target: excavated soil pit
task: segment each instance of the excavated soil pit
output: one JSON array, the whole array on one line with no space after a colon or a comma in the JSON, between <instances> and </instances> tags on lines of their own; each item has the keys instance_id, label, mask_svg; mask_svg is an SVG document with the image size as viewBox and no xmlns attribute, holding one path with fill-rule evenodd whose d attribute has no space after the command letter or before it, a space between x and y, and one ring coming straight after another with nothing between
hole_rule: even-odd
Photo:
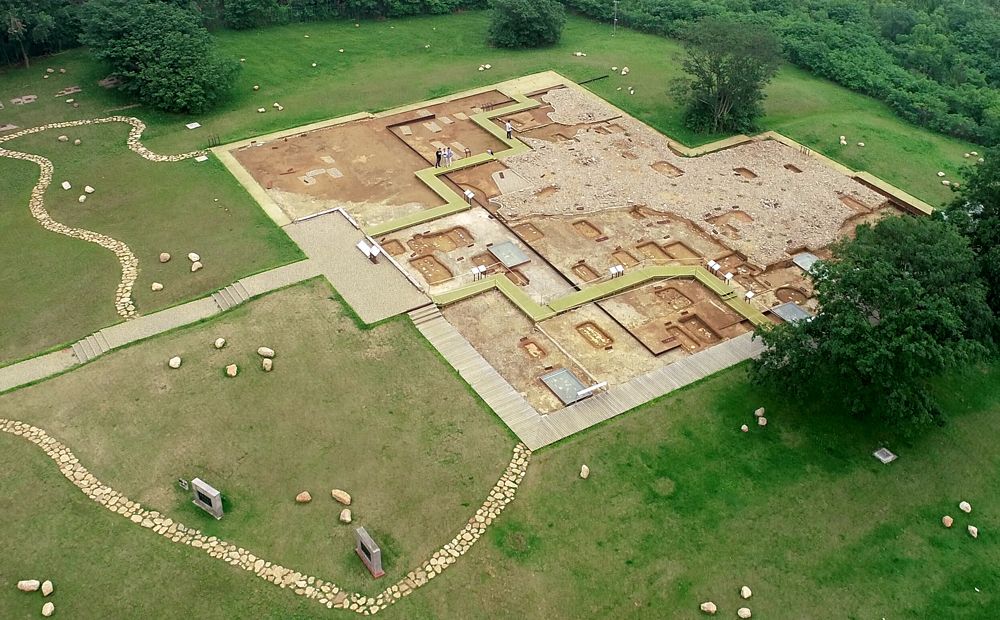
<instances>
[{"instance_id":1,"label":"excavated soil pit","mask_svg":"<svg viewBox=\"0 0 1000 620\"><path fill-rule=\"evenodd\" d=\"M690 352L696 350L700 347L699 343L691 336L679 327L669 324L666 328L667 337L662 342L665 347L664 351L670 350L679 346Z\"/></svg>"},{"instance_id":2,"label":"excavated soil pit","mask_svg":"<svg viewBox=\"0 0 1000 620\"><path fill-rule=\"evenodd\" d=\"M708 220L714 224L718 224L722 225L734 223L748 224L753 222L753 217L744 211L740 210L732 210L732 211L713 217Z\"/></svg>"},{"instance_id":3,"label":"excavated soil pit","mask_svg":"<svg viewBox=\"0 0 1000 620\"><path fill-rule=\"evenodd\" d=\"M595 271L585 263L580 263L572 267L572 271L582 282L587 282L595 280L599 277L596 271Z\"/></svg>"},{"instance_id":4,"label":"excavated soil pit","mask_svg":"<svg viewBox=\"0 0 1000 620\"><path fill-rule=\"evenodd\" d=\"M633 255L622 249L620 249L613 252L612 255L619 264L626 267L631 267L639 264L640 261L636 259Z\"/></svg>"},{"instance_id":5,"label":"excavated soil pit","mask_svg":"<svg viewBox=\"0 0 1000 620\"><path fill-rule=\"evenodd\" d=\"M548 353L534 341L526 338L521 338L520 345L527 354L533 359L539 359L544 358Z\"/></svg>"},{"instance_id":6,"label":"excavated soil pit","mask_svg":"<svg viewBox=\"0 0 1000 620\"><path fill-rule=\"evenodd\" d=\"M738 167L733 169L733 173L734 172L743 178L749 180L755 179L758 175L752 171L747 168L743 167Z\"/></svg>"},{"instance_id":7,"label":"excavated soil pit","mask_svg":"<svg viewBox=\"0 0 1000 620\"><path fill-rule=\"evenodd\" d=\"M782 302L793 302L797 304L802 304L806 302L808 298L800 289L789 287L782 287L775 290L775 295L778 300Z\"/></svg>"},{"instance_id":8,"label":"excavated soil pit","mask_svg":"<svg viewBox=\"0 0 1000 620\"><path fill-rule=\"evenodd\" d=\"M665 287L655 286L654 290L657 297L676 311L678 311L691 305L692 301L687 296L683 295L680 291L673 287Z\"/></svg>"},{"instance_id":9,"label":"excavated soil pit","mask_svg":"<svg viewBox=\"0 0 1000 620\"><path fill-rule=\"evenodd\" d=\"M511 229L526 242L530 244L530 243L538 241L544 238L544 234L532 224L528 223L523 223L515 226Z\"/></svg>"},{"instance_id":10,"label":"excavated soil pit","mask_svg":"<svg viewBox=\"0 0 1000 620\"><path fill-rule=\"evenodd\" d=\"M712 344L720 341L721 337L704 322L698 315L693 314L684 317L680 319L680 323L696 337L697 339L706 344Z\"/></svg>"},{"instance_id":11,"label":"excavated soil pit","mask_svg":"<svg viewBox=\"0 0 1000 620\"><path fill-rule=\"evenodd\" d=\"M588 321L575 326L576 331L593 347L599 349L605 349L611 346L614 341L609 335L593 322Z\"/></svg>"},{"instance_id":12,"label":"excavated soil pit","mask_svg":"<svg viewBox=\"0 0 1000 620\"><path fill-rule=\"evenodd\" d=\"M586 238L591 239L595 239L601 236L601 231L587 220L581 220L573 223L573 228L580 234Z\"/></svg>"},{"instance_id":13,"label":"excavated soil pit","mask_svg":"<svg viewBox=\"0 0 1000 620\"><path fill-rule=\"evenodd\" d=\"M492 269L503 266L498 261L495 256L488 252L484 252L473 256L471 259L472 263L476 266L486 267L492 270Z\"/></svg>"},{"instance_id":14,"label":"excavated soil pit","mask_svg":"<svg viewBox=\"0 0 1000 620\"><path fill-rule=\"evenodd\" d=\"M417 254L422 254L434 251L449 252L460 247L472 246L475 238L463 227L456 227L448 230L429 234L415 234L407 243L410 249Z\"/></svg>"},{"instance_id":15,"label":"excavated soil pit","mask_svg":"<svg viewBox=\"0 0 1000 620\"><path fill-rule=\"evenodd\" d=\"M802 170L793 164L789 163L788 163L784 165L784 168L792 172L796 173L800 173L803 171Z\"/></svg>"},{"instance_id":16,"label":"excavated soil pit","mask_svg":"<svg viewBox=\"0 0 1000 620\"><path fill-rule=\"evenodd\" d=\"M699 258L699 254L682 242L678 241L665 245L663 249L670 258L677 259L690 259Z\"/></svg>"},{"instance_id":17,"label":"excavated soil pit","mask_svg":"<svg viewBox=\"0 0 1000 620\"><path fill-rule=\"evenodd\" d=\"M651 164L651 168L656 171L669 177L675 178L683 175L684 171L670 163L665 161L658 161Z\"/></svg>"},{"instance_id":18,"label":"excavated soil pit","mask_svg":"<svg viewBox=\"0 0 1000 620\"><path fill-rule=\"evenodd\" d=\"M452 274L450 270L433 256L426 256L410 260L411 265L420 273L429 284L436 284L447 280L451 278Z\"/></svg>"},{"instance_id":19,"label":"excavated soil pit","mask_svg":"<svg viewBox=\"0 0 1000 620\"><path fill-rule=\"evenodd\" d=\"M873 209L863 202L856 199L851 196L844 194L837 196L843 204L858 213L870 213Z\"/></svg>"},{"instance_id":20,"label":"excavated soil pit","mask_svg":"<svg viewBox=\"0 0 1000 620\"><path fill-rule=\"evenodd\" d=\"M516 269L513 269L506 271L505 275L510 281L519 286L527 286L530 282L528 278L520 271Z\"/></svg>"},{"instance_id":21,"label":"excavated soil pit","mask_svg":"<svg viewBox=\"0 0 1000 620\"><path fill-rule=\"evenodd\" d=\"M665 260L671 257L660 247L660 246L653 242L648 242L637 246L637 249L648 258L658 260Z\"/></svg>"},{"instance_id":22,"label":"excavated soil pit","mask_svg":"<svg viewBox=\"0 0 1000 620\"><path fill-rule=\"evenodd\" d=\"M406 252L406 249L400 241L393 239L388 241L381 243L382 248L391 255L396 256L400 255Z\"/></svg>"}]
</instances>

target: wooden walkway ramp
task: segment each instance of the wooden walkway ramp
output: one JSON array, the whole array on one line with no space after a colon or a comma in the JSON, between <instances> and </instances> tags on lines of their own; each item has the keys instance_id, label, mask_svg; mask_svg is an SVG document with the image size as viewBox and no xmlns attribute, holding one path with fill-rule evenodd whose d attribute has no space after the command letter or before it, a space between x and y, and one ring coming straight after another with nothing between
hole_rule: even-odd
<instances>
[{"instance_id":1,"label":"wooden walkway ramp","mask_svg":"<svg viewBox=\"0 0 1000 620\"><path fill-rule=\"evenodd\" d=\"M448 322L434 304L408 312L417 328L525 445L532 450L549 445L634 408L651 400L759 354L764 347L759 340L754 341L748 333L654 370L565 408L549 414L539 414L472 346L459 331Z\"/></svg>"}]
</instances>

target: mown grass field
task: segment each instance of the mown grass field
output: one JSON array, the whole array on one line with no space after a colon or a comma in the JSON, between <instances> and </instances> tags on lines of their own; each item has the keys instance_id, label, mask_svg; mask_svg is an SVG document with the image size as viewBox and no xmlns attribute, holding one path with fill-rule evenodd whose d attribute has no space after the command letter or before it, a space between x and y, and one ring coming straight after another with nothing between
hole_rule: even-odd
<instances>
[{"instance_id":1,"label":"mown grass field","mask_svg":"<svg viewBox=\"0 0 1000 620\"><path fill-rule=\"evenodd\" d=\"M994 490L1000 462L992 440L1000 430L1000 367L994 364L942 379L938 386L951 420L947 426L908 443L819 406L804 409L747 383L743 367L734 368L535 454L516 500L469 554L430 584L383 614L388 618L697 618L700 601L715 600L724 617L734 617L740 585L751 586L754 616L778 618L987 618L1000 599L1000 502ZM40 425L68 444L96 475L148 506L298 569L371 594L385 585L371 581L350 552L349 528L340 526L326 487L343 485L355 495L355 517L381 538L390 576L399 576L463 525L508 458L512 439L402 320L360 333L318 282L277 292L210 322L127 348L54 380L0 397L0 412ZM14 437L0 435L0 492L10 500L0 519L6 553L0 576L5 584L30 575L56 580L60 612L79 617L115 617L143 613L168 619L189 616L191 598L210 597L202 617L321 617L324 610L195 550L171 544L86 500L37 449ZM231 514L218 523L200 514L174 486L175 477L200 475L220 484L230 501ZM33 617L41 601L4 587L0 600L7 617ZM274 372L266 376L254 367L255 347L265 341L278 351ZM768 427L740 433L757 406L767 407ZM899 461L884 467L870 455L883 444L899 453ZM220 367L233 359L244 369L236 379L223 378ZM180 371L168 371L163 361L176 352L186 359ZM313 503L300 507L291 500L303 488L313 491ZM217 334L231 339L222 353L210 347ZM940 526L944 513L956 517L955 529ZM583 462L593 470L588 481L577 478ZM964 498L974 507L967 517L956 506ZM981 528L978 541L964 531L969 523Z\"/></svg>"}]
</instances>

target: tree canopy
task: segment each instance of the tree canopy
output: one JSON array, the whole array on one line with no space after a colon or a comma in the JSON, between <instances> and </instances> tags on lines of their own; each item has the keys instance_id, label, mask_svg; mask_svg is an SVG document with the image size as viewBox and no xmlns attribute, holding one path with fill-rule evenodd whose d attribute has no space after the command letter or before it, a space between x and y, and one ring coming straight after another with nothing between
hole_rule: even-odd
<instances>
[{"instance_id":1,"label":"tree canopy","mask_svg":"<svg viewBox=\"0 0 1000 620\"><path fill-rule=\"evenodd\" d=\"M929 389L929 382L943 372L969 362L985 352L983 344L992 316L972 249L957 228L940 219L904 217L890 217L873 226L858 226L855 239L835 244L832 259L814 264L812 275L821 312L811 320L765 328L758 333L768 347L753 367L755 379L778 386L800 397L822 398L840 404L845 412L876 418L898 430L912 431L931 422L941 422L941 412Z\"/></svg>"},{"instance_id":2,"label":"tree canopy","mask_svg":"<svg viewBox=\"0 0 1000 620\"><path fill-rule=\"evenodd\" d=\"M113 74L122 80L122 89L142 102L167 111L196 113L206 110L223 98L231 86L239 69L238 62L221 58L215 51L212 39L195 12L175 4L153 0L89 0L82 13L83 32L81 39L96 57L110 65Z\"/></svg>"},{"instance_id":3,"label":"tree canopy","mask_svg":"<svg viewBox=\"0 0 1000 620\"><path fill-rule=\"evenodd\" d=\"M687 102L686 121L689 126L699 131L724 132L749 132L755 129L755 122L763 113L764 87L776 73L780 62L780 47L776 39L766 28L717 19L706 19L693 26L687 37L687 54L683 66L689 77L680 83L679 90Z\"/></svg>"},{"instance_id":4,"label":"tree canopy","mask_svg":"<svg viewBox=\"0 0 1000 620\"><path fill-rule=\"evenodd\" d=\"M514 48L530 48L554 44L559 40L566 20L564 6L555 0L491 0L491 20L489 30L489 38L492 44L499 47Z\"/></svg>"}]
</instances>

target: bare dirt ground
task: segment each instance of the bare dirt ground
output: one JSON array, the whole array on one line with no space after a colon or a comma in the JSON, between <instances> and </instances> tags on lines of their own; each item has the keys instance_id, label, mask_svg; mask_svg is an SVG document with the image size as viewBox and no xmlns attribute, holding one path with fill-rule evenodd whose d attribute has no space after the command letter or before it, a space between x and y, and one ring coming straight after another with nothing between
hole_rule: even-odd
<instances>
[{"instance_id":1,"label":"bare dirt ground","mask_svg":"<svg viewBox=\"0 0 1000 620\"><path fill-rule=\"evenodd\" d=\"M569 368L586 384L587 374L535 329L531 321L499 292L491 291L446 307L442 313L490 364L542 414L563 408L562 402L538 378L554 369Z\"/></svg>"}]
</instances>

